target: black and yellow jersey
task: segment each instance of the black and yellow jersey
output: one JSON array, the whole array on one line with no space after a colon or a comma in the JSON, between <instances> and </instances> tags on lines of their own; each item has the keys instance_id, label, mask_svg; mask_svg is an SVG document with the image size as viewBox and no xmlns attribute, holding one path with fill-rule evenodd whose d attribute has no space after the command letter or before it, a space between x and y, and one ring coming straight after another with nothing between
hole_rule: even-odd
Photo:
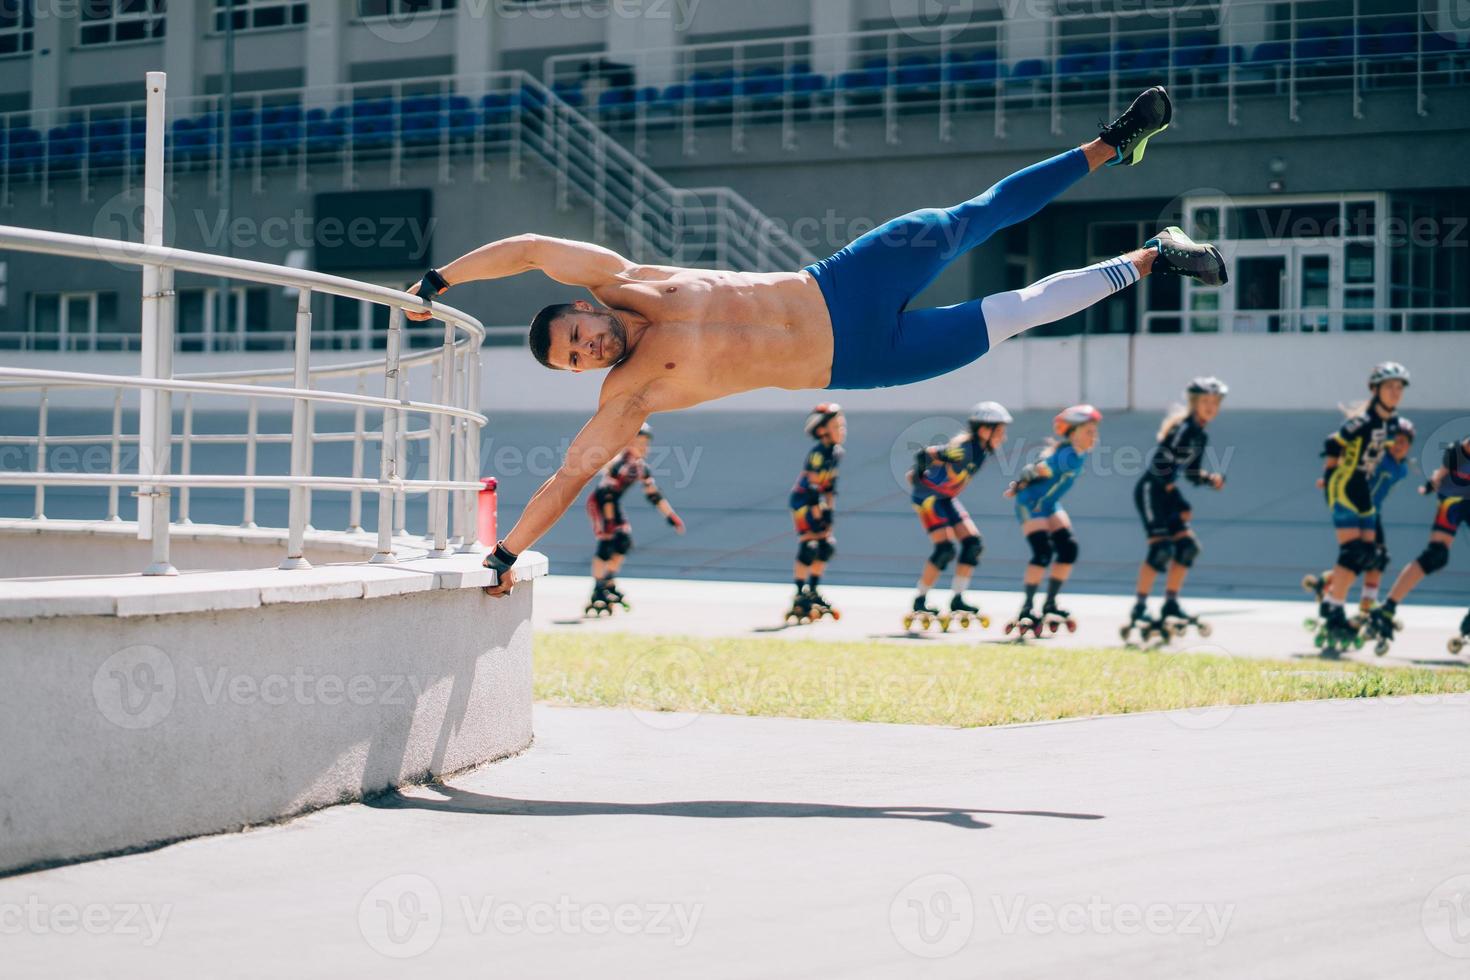
<instances>
[{"instance_id":1,"label":"black and yellow jersey","mask_svg":"<svg viewBox=\"0 0 1470 980\"><path fill-rule=\"evenodd\" d=\"M1399 431L1398 416L1381 417L1372 407L1347 419L1338 431L1329 436L1322 454L1330 460L1337 461L1326 476L1326 495L1329 504L1344 506L1359 513L1371 513L1373 509L1371 479Z\"/></svg>"}]
</instances>

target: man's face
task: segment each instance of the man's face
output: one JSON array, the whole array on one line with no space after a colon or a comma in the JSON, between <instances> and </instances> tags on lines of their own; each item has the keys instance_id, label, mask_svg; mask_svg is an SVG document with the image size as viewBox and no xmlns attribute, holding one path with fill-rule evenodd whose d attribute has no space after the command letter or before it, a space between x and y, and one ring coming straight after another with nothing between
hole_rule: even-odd
<instances>
[{"instance_id":1,"label":"man's face","mask_svg":"<svg viewBox=\"0 0 1470 980\"><path fill-rule=\"evenodd\" d=\"M575 311L555 319L551 325L548 358L552 366L575 372L609 368L622 358L626 350L626 334L621 324L611 311L584 301L577 301Z\"/></svg>"}]
</instances>

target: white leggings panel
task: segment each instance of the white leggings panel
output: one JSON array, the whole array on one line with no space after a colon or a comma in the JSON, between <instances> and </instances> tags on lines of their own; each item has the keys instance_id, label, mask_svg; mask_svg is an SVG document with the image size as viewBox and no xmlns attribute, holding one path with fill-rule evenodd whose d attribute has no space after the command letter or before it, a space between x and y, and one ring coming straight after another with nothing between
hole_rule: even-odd
<instances>
[{"instance_id":1,"label":"white leggings panel","mask_svg":"<svg viewBox=\"0 0 1470 980\"><path fill-rule=\"evenodd\" d=\"M1021 289L994 294L984 298L981 307L987 328L991 348L1025 330L1061 319L1084 310L1139 279L1137 271L1130 259L1119 257L1081 269L1058 272Z\"/></svg>"}]
</instances>

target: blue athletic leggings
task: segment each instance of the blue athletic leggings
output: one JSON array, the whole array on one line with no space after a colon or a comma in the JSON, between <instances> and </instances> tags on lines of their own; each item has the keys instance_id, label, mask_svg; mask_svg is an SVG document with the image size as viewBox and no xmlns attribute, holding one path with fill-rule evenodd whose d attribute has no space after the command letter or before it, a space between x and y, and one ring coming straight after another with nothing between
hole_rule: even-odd
<instances>
[{"instance_id":1,"label":"blue athletic leggings","mask_svg":"<svg viewBox=\"0 0 1470 980\"><path fill-rule=\"evenodd\" d=\"M1090 171L1084 153L1076 148L1026 168L1001 180L981 195L950 208L921 209L892 220L862 236L828 258L808 267L824 294L833 325L834 354L829 388L867 388L901 385L945 374L981 357L990 347L979 298L952 306L919 310L905 309L951 262L1004 228L1028 219Z\"/></svg>"}]
</instances>

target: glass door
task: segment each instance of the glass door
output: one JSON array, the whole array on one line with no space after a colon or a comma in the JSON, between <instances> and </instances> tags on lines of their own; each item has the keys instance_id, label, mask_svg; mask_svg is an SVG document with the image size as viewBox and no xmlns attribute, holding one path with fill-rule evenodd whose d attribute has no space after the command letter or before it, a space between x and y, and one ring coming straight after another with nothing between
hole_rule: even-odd
<instances>
[{"instance_id":1,"label":"glass door","mask_svg":"<svg viewBox=\"0 0 1470 980\"><path fill-rule=\"evenodd\" d=\"M1280 332L1282 328L1282 310L1288 305L1284 301L1287 295L1287 256L1280 254L1261 255L1237 255L1231 277L1233 281L1231 322L1234 332Z\"/></svg>"},{"instance_id":2,"label":"glass door","mask_svg":"<svg viewBox=\"0 0 1470 980\"><path fill-rule=\"evenodd\" d=\"M1297 328L1301 332L1327 332L1341 329L1341 307L1340 246L1311 247L1299 246L1292 250L1293 291Z\"/></svg>"}]
</instances>

